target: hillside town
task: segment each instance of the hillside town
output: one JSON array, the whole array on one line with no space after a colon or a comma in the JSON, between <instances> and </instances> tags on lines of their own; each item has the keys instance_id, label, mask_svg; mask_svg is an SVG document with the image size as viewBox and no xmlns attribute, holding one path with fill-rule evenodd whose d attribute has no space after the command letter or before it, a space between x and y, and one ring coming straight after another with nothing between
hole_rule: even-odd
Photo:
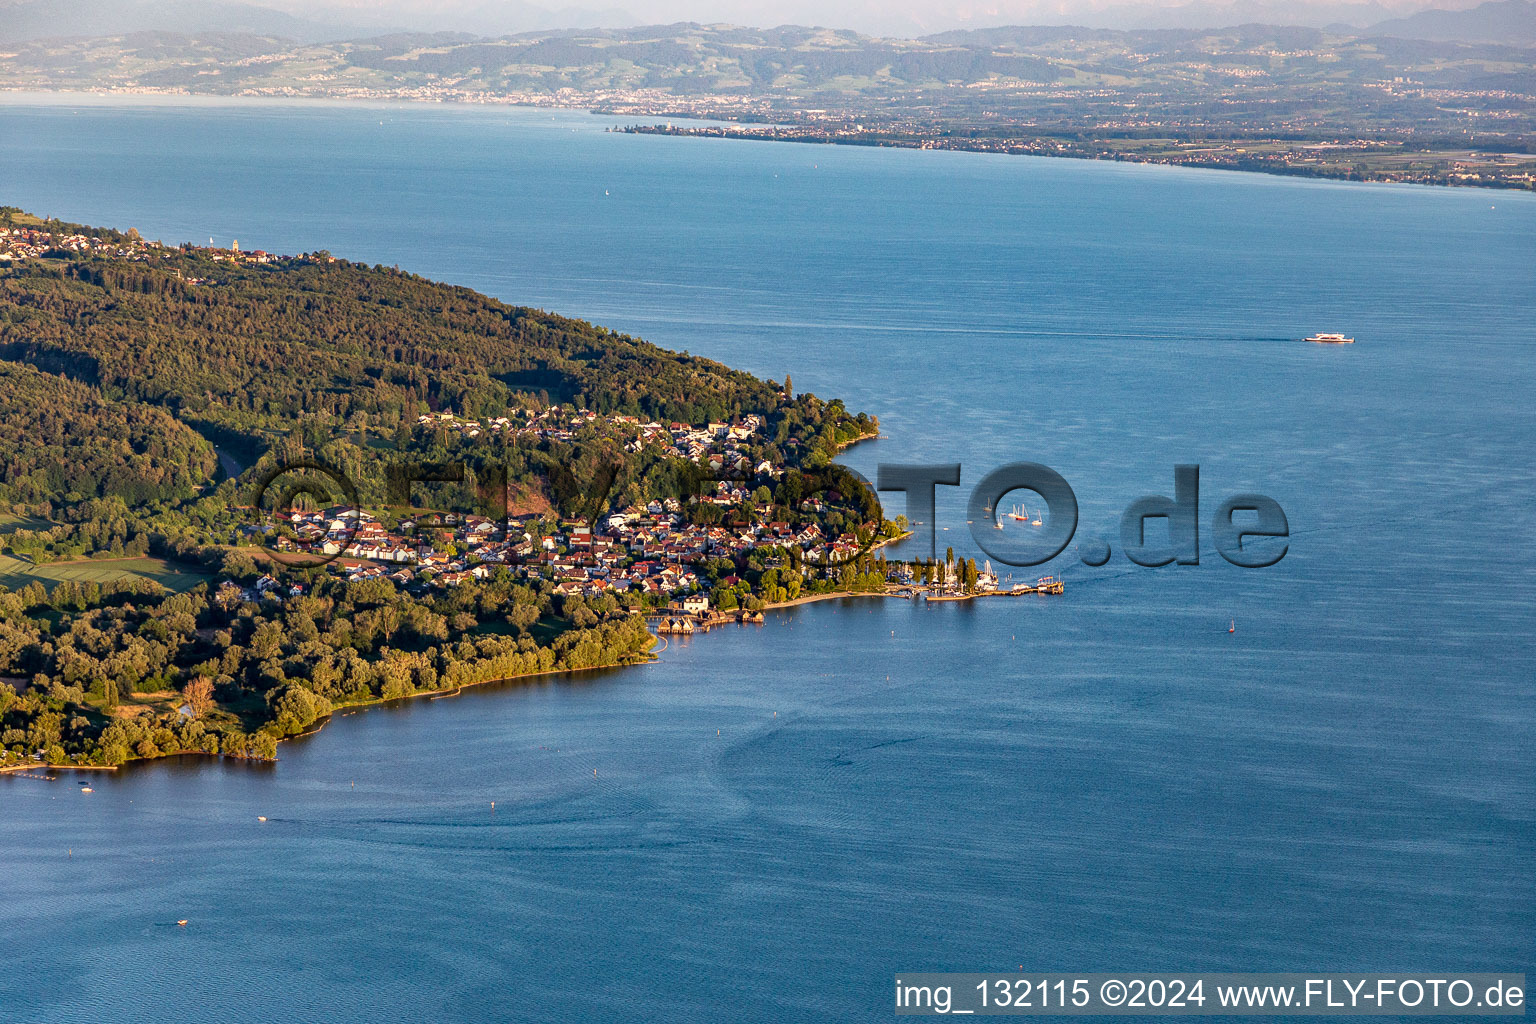
<instances>
[{"instance_id":1,"label":"hillside town","mask_svg":"<svg viewBox=\"0 0 1536 1024\"><path fill-rule=\"evenodd\" d=\"M750 414L735 422L699 424L645 422L630 414L601 417L589 410L567 410L554 406L481 421L443 412L419 416L418 426L449 430L470 439L522 436L544 441L569 441L583 428L600 423L625 435L627 452L654 446L663 457L686 459L721 476L688 502L717 505L726 513L718 526L690 522L678 497L664 497L608 512L591 525L530 514L497 520L483 515L432 512L400 520L392 531L366 510L348 507L287 511L286 521L246 527L247 534L261 532L275 551L327 557L332 571L352 580L386 579L404 588L449 587L508 568L517 579L547 579L561 596L629 595L658 602L708 589L696 568L712 558L743 562L753 553L763 554L769 568L791 561L817 566L825 577L870 547L851 531L828 537L812 518L826 507L821 497L805 497L798 510L808 519L796 525L773 518L776 509L762 489L783 474L783 467L749 456L748 443L762 431L762 418ZM859 529L872 538L883 524L870 522ZM256 589L276 593L275 579Z\"/></svg>"},{"instance_id":2,"label":"hillside town","mask_svg":"<svg viewBox=\"0 0 1536 1024\"><path fill-rule=\"evenodd\" d=\"M672 615L663 631L688 632L738 605L721 603L717 590L734 594L743 581L734 570L713 580L703 566L722 559L741 567L751 557L783 579L798 578L792 594L835 591L848 568L883 544L906 534L888 535L872 545L849 533L828 539L814 523L797 528L785 522L766 521L707 527L687 523L679 500L670 497L608 513L593 526L567 521L550 526L538 516L510 517L501 523L480 515L437 514L404 521L391 531L365 510L341 506L289 515L295 539L283 535L270 543L278 552L328 556L327 571L350 582L384 581L410 593L423 594L489 578L505 570L516 581L549 588L562 599L612 597L631 610ZM1064 588L1056 576L1018 583L993 571L991 564L947 556L943 562L877 562L874 592L933 600L961 600L988 595L1060 594ZM268 572L245 588L229 580L222 585L240 599L278 601L306 594L305 584L285 582ZM752 510L766 516L772 507L760 505ZM875 524L865 524L866 536L874 536Z\"/></svg>"},{"instance_id":3,"label":"hillside town","mask_svg":"<svg viewBox=\"0 0 1536 1024\"><path fill-rule=\"evenodd\" d=\"M51 253L61 252L73 255L92 255L135 262L145 262L154 258L163 247L160 243L129 239L118 241L79 233L64 234L29 226L0 225L0 262L8 263L41 258Z\"/></svg>"},{"instance_id":4,"label":"hillside town","mask_svg":"<svg viewBox=\"0 0 1536 1024\"><path fill-rule=\"evenodd\" d=\"M1018 584L966 559L908 563L873 557L876 549L907 534L900 523L865 522L852 532L825 533L815 516L829 507L820 496L801 500L794 522L773 517L786 511L766 499L766 487L785 471L763 459L753 463L746 450L763 425L758 416L701 425L649 422L627 415L599 416L589 410L554 406L481 421L446 412L420 415L417 426L451 431L470 439L519 436L548 441L569 441L577 431L600 423L631 437L627 451L655 445L666 457L681 458L736 477L715 479L705 491L686 500L666 496L608 511L590 524L534 512L497 519L483 515L418 511L390 526L367 510L344 505L310 510L295 509L244 531L296 565L319 558L331 574L351 582L383 581L418 596L509 573L511 580L542 588L563 599L613 597L622 607L663 616L662 632L690 633L728 611L747 618L756 613L736 598L744 592L746 566L794 584L782 597L838 590L860 566L862 591L960 601L978 596L1061 593L1061 582L1052 576ZM305 584L285 582L269 572L244 589L230 581L224 586L243 599L277 601L305 594ZM719 524L690 522L689 505L716 504L726 513Z\"/></svg>"},{"instance_id":5,"label":"hillside town","mask_svg":"<svg viewBox=\"0 0 1536 1024\"><path fill-rule=\"evenodd\" d=\"M514 417L503 416L481 421L462 418L448 411L418 416L417 427L448 430L472 440L488 437L521 438L562 443L573 440L581 429L600 424L626 436L625 452L637 453L653 445L663 457L682 458L737 479L761 478L766 482L781 475L782 469L765 460L752 460L745 444L763 431L762 417L750 413L736 423L711 422L699 427L677 422L665 424L619 413L603 418L588 409L567 411L557 404L543 409L520 410ZM732 488L710 499L719 504L735 504L741 499Z\"/></svg>"},{"instance_id":6,"label":"hillside town","mask_svg":"<svg viewBox=\"0 0 1536 1024\"><path fill-rule=\"evenodd\" d=\"M141 238L133 229L125 233L111 232L105 235L53 229L44 221L16 223L16 209L0 207L0 266L57 255L73 257L92 256L128 262L145 263L159 259L168 259L184 248L205 252L211 261L247 265L262 265L295 258L269 253L263 250L242 250L237 239L227 248L216 246L211 238L207 247L190 246L177 247ZM335 261L327 254L314 254L298 258L316 261Z\"/></svg>"}]
</instances>

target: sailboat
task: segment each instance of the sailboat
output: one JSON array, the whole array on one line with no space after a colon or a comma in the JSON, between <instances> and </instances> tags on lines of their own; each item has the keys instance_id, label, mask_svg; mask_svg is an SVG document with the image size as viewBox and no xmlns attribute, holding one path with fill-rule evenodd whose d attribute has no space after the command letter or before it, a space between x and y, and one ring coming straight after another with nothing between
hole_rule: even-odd
<instances>
[{"instance_id":1,"label":"sailboat","mask_svg":"<svg viewBox=\"0 0 1536 1024\"><path fill-rule=\"evenodd\" d=\"M1015 506L1014 511L1009 514L1015 521L1028 522L1032 525L1037 526L1042 525L1042 520L1037 516L1031 517L1024 505L1020 504Z\"/></svg>"}]
</instances>

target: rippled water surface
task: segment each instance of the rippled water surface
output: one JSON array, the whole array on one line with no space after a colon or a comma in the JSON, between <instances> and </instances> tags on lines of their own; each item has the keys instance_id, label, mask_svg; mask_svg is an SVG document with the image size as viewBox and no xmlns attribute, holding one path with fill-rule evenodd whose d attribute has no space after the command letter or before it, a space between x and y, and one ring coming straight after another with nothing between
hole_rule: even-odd
<instances>
[{"instance_id":1,"label":"rippled water surface","mask_svg":"<svg viewBox=\"0 0 1536 1024\"><path fill-rule=\"evenodd\" d=\"M1259 490L1283 504L1293 529L1288 556L1269 570L1236 570L1205 545L1200 566L1086 568L1068 551L1063 597L950 605L864 600L806 606L670 648L659 665L492 689L340 717L265 770L196 761L138 767L92 784L0 778L0 917L12 962L0 978L0 1018L20 1020L857 1020L885 1018L896 970L1530 970L1536 945L1536 529L1534 522L1536 203L1530 195L1358 185L1069 161L622 136L587 114L422 107L112 102L10 97L0 109L7 167L0 202L161 238L335 254L399 266L714 357L879 415L885 437L846 456L868 475L881 460L962 462L964 488L941 488L937 545L971 553L962 497L984 473L1008 461L1039 460L1066 475L1082 503L1082 533L1118 542L1118 513L1140 494L1171 492L1174 463L1201 464L1203 517L1228 493ZM1346 349L1299 344L1318 329L1358 336Z\"/></svg>"}]
</instances>

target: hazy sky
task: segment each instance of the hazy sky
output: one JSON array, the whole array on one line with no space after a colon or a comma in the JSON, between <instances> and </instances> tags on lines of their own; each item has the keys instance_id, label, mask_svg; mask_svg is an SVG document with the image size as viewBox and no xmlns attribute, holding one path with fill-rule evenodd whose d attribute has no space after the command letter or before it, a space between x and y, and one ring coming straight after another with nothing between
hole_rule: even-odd
<instances>
[{"instance_id":1,"label":"hazy sky","mask_svg":"<svg viewBox=\"0 0 1536 1024\"><path fill-rule=\"evenodd\" d=\"M1320 25L1340 22L1363 25L1429 7L1459 8L1475 5L1479 0L252 0L308 17L465 31L500 32L532 28L665 23L678 21L725 22L763 27L785 24L813 24L887 35L910 35L956 28L1019 24L1085 24L1104 27L1197 27L1255 21Z\"/></svg>"}]
</instances>

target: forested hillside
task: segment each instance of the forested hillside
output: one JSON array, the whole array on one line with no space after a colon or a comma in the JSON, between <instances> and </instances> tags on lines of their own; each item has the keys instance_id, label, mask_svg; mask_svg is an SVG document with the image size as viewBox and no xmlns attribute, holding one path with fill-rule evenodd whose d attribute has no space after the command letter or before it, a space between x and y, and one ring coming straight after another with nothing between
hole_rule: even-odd
<instances>
[{"instance_id":1,"label":"forested hillside","mask_svg":"<svg viewBox=\"0 0 1536 1024\"><path fill-rule=\"evenodd\" d=\"M665 422L702 423L735 419L751 411L769 418L779 441L811 441L842 414L841 406L782 400L778 386L706 359L672 353L632 337L391 269L350 263L324 254L258 263L205 249L146 249L144 259L62 252L0 272L0 366L27 366L0 381L10 449L0 468L0 500L65 503L114 494L131 503L186 497L216 471L208 438L250 463L269 451L297 457L306 446L354 472L368 499L380 500L385 475L378 463L410 447L447 455L443 437L412 437L419 417L445 410L466 418L485 418L560 405ZM517 476L544 475L552 461L481 447L467 455L471 463L493 454ZM623 460L624 454L597 444L556 460L568 466ZM69 466L58 458L60 447L83 441ZM827 434L823 458L843 439Z\"/></svg>"},{"instance_id":2,"label":"forested hillside","mask_svg":"<svg viewBox=\"0 0 1536 1024\"><path fill-rule=\"evenodd\" d=\"M135 504L188 498L212 478L218 464L211 444L165 410L137 403L111 402L89 386L21 364L0 362L0 500L34 503L48 501L70 504L94 497L114 495Z\"/></svg>"},{"instance_id":3,"label":"forested hillside","mask_svg":"<svg viewBox=\"0 0 1536 1024\"><path fill-rule=\"evenodd\" d=\"M618 412L691 422L725 418L776 404L774 386L709 360L675 354L591 324L505 304L478 293L393 270L323 259L294 259L261 266L213 260L196 249L148 265L107 260L36 261L0 275L0 357L77 378L111 396L156 404L239 431L286 429L297 416L396 426L403 416L446 407L475 417L542 402L571 402L601 413Z\"/></svg>"}]
</instances>

